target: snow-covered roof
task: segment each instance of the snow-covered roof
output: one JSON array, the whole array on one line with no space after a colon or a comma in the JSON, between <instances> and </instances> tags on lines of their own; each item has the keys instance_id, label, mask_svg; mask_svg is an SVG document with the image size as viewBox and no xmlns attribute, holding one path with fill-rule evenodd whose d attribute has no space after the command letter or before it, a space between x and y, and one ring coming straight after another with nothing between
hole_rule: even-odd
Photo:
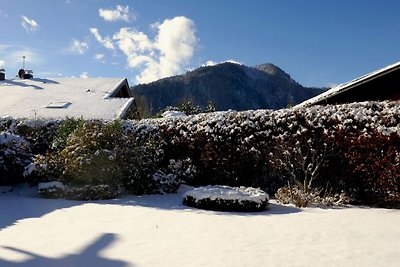
<instances>
[{"instance_id":1,"label":"snow-covered roof","mask_svg":"<svg viewBox=\"0 0 400 267\"><path fill-rule=\"evenodd\" d=\"M320 103L324 101L329 98L347 91L355 87L363 84L382 76L392 72L400 69L400 62L396 62L398 63L393 64L360 77L332 88L325 92L312 98L305 101L294 107L296 108L301 107L308 106Z\"/></svg>"},{"instance_id":2,"label":"snow-covered roof","mask_svg":"<svg viewBox=\"0 0 400 267\"><path fill-rule=\"evenodd\" d=\"M125 114L135 103L129 92L129 86L127 80L123 78L65 78L43 79L33 78L31 79L17 79L0 81L0 117L9 116L15 118L49 118L82 117L88 119L102 119L109 120L117 118L124 118ZM125 94L121 93L125 90Z\"/></svg>"}]
</instances>

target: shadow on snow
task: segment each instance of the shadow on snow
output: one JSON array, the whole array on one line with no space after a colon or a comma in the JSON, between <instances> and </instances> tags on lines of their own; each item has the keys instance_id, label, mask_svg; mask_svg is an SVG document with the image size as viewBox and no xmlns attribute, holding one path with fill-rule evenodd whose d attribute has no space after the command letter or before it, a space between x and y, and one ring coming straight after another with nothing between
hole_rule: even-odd
<instances>
[{"instance_id":1,"label":"shadow on snow","mask_svg":"<svg viewBox=\"0 0 400 267\"><path fill-rule=\"evenodd\" d=\"M54 200L44 199L39 197L35 189L29 187L29 186L25 184L16 186L15 185L13 192L4 193L0 194L0 231L5 228L14 224L19 220L30 218L39 218L56 210L68 208L83 204L84 202L71 201L62 199Z\"/></svg>"},{"instance_id":2,"label":"shadow on snow","mask_svg":"<svg viewBox=\"0 0 400 267\"><path fill-rule=\"evenodd\" d=\"M54 266L98 266L117 267L121 267L128 266L128 263L118 260L113 260L104 258L99 255L102 250L109 246L117 240L116 235L111 233L105 233L87 247L77 254L73 254L67 255L63 257L57 258L50 258L43 256L27 251L16 248L10 247L2 247L8 250L26 255L30 257L29 259L22 262L14 262L0 259L0 266L27 266L31 267Z\"/></svg>"},{"instance_id":3,"label":"shadow on snow","mask_svg":"<svg viewBox=\"0 0 400 267\"><path fill-rule=\"evenodd\" d=\"M101 205L114 205L127 206L142 207L159 210L172 210L182 212L194 212L200 214L206 214L228 216L260 216L277 215L297 213L302 210L295 207L282 205L275 203L269 203L267 211L258 212L227 212L213 211L198 209L186 206L182 204L182 196L185 192L181 191L176 194L156 195L134 196L129 196L121 198L109 200L87 201L78 201L59 199L48 199L40 198L34 188L28 188L26 184L22 187L16 187L13 192L0 194L0 231L5 228L13 225L20 220L32 218L39 218L56 210L67 209L72 207L90 203Z\"/></svg>"}]
</instances>

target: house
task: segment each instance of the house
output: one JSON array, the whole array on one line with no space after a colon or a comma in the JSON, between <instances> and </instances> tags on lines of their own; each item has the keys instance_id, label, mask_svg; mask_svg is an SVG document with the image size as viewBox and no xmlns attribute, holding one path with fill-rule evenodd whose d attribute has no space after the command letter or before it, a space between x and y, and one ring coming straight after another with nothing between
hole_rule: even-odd
<instances>
[{"instance_id":1,"label":"house","mask_svg":"<svg viewBox=\"0 0 400 267\"><path fill-rule=\"evenodd\" d=\"M396 63L360 77L348 82L335 87L323 93L301 103L294 107L303 107L315 105L334 104L339 104L355 102L369 101L400 100L400 62Z\"/></svg>"},{"instance_id":2,"label":"house","mask_svg":"<svg viewBox=\"0 0 400 267\"><path fill-rule=\"evenodd\" d=\"M130 91L127 79L123 78L65 78L43 79L34 78L28 79L17 79L10 80L6 79L0 80L0 117L9 116L15 118L33 118L58 119L67 117L76 118L113 120L111 119L128 119L137 117L137 110L135 100Z\"/></svg>"}]
</instances>

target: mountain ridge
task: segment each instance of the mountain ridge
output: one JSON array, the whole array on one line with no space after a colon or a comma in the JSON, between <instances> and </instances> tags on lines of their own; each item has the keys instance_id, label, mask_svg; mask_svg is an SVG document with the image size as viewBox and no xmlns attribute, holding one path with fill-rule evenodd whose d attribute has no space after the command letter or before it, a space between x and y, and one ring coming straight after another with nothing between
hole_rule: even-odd
<instances>
[{"instance_id":1,"label":"mountain ridge","mask_svg":"<svg viewBox=\"0 0 400 267\"><path fill-rule=\"evenodd\" d=\"M239 64L226 62L211 66L203 66L197 69L190 71L185 74L165 78L146 84L141 84L131 87L133 94L138 98L142 98L146 99L146 103L149 113L154 114L160 111L167 106L175 106L186 101L190 101L194 104L203 108L207 105L208 101L213 101L217 110L226 110L231 109L238 110L261 109L277 109L296 104L323 92L320 88L316 88L304 87L297 82L287 73L274 64L269 63L257 65L254 67L249 67Z\"/></svg>"}]
</instances>

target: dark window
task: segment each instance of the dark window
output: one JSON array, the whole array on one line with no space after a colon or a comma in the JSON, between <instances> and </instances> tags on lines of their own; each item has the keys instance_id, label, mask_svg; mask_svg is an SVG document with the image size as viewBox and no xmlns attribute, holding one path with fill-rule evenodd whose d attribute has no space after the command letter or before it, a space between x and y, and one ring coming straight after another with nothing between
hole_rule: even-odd
<instances>
[{"instance_id":1,"label":"dark window","mask_svg":"<svg viewBox=\"0 0 400 267\"><path fill-rule=\"evenodd\" d=\"M125 85L121 87L120 90L119 90L113 95L112 96L112 97L123 98L130 98L131 96L128 86Z\"/></svg>"}]
</instances>

